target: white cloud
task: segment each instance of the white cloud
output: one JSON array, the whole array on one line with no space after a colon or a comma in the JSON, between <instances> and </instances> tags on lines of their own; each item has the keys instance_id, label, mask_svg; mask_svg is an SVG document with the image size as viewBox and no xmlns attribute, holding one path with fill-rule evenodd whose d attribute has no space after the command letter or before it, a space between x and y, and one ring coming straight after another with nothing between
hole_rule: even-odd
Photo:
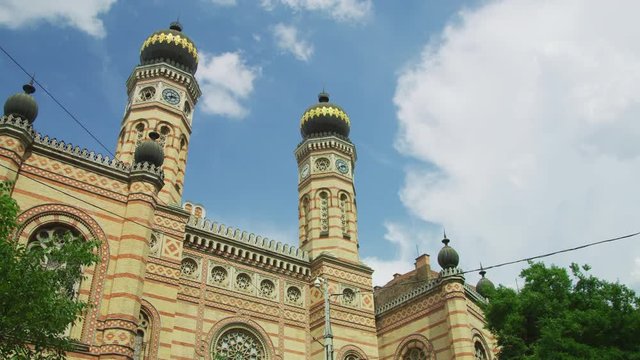
<instances>
[{"instance_id":1,"label":"white cloud","mask_svg":"<svg viewBox=\"0 0 640 360\"><path fill-rule=\"evenodd\" d=\"M638 231L640 156L640 30L637 25L638 1L621 1L615 6L601 2L520 0L491 2L477 9L462 12L456 22L444 30L441 37L426 46L419 60L400 72L394 100L400 127L396 145L401 152L421 161L421 165L407 169L401 199L410 212L422 219L454 228L452 245L459 251L463 266L476 268L480 260L486 265ZM564 265L572 261L592 264L596 275L629 283L634 261L640 254L640 240L629 239L546 259ZM512 267L494 271L493 276L506 283L512 283L519 269Z\"/></svg>"},{"instance_id":2,"label":"white cloud","mask_svg":"<svg viewBox=\"0 0 640 360\"><path fill-rule=\"evenodd\" d=\"M385 259L375 256L367 257L361 259L365 264L375 270L373 276L373 284L382 286L393 279L393 275L397 273L403 274L415 268L414 262L417 256L416 249L416 244L421 254L427 250L441 247L434 241L427 245L427 239L434 240L437 236L433 233L426 232L424 229L418 229L414 226L400 223L387 221L384 224L386 231L384 237L390 244L389 249L395 250L390 259ZM436 257L432 257L431 260L436 262L430 266L437 271L438 267Z\"/></svg>"},{"instance_id":3,"label":"white cloud","mask_svg":"<svg viewBox=\"0 0 640 360\"><path fill-rule=\"evenodd\" d=\"M273 27L273 35L277 45L281 49L294 55L298 60L305 61L309 61L314 51L313 45L304 40L299 38L298 30L294 26L286 25L279 23Z\"/></svg>"},{"instance_id":4,"label":"white cloud","mask_svg":"<svg viewBox=\"0 0 640 360\"><path fill-rule=\"evenodd\" d=\"M371 0L261 0L261 6L267 10L273 10L277 3L284 5L296 11L317 11L327 14L337 21L363 21L371 15L373 8L373 4Z\"/></svg>"},{"instance_id":5,"label":"white cloud","mask_svg":"<svg viewBox=\"0 0 640 360\"><path fill-rule=\"evenodd\" d=\"M219 6L233 6L237 5L237 1L235 0L211 0L212 3Z\"/></svg>"},{"instance_id":6,"label":"white cloud","mask_svg":"<svg viewBox=\"0 0 640 360\"><path fill-rule=\"evenodd\" d=\"M240 52L227 52L217 56L201 52L197 75L203 95L201 101L202 110L207 113L225 116L238 119L245 117L248 113L248 109L242 104L243 100L247 99L254 89L254 82L260 74L261 68L247 65Z\"/></svg>"},{"instance_id":7,"label":"white cloud","mask_svg":"<svg viewBox=\"0 0 640 360\"><path fill-rule=\"evenodd\" d=\"M108 12L116 0L67 0L61 1L39 0L0 0L0 25L13 29L17 29L44 21L60 26L68 26L76 28L87 33L92 36L100 38L104 37L106 33L103 22L97 16Z\"/></svg>"}]
</instances>

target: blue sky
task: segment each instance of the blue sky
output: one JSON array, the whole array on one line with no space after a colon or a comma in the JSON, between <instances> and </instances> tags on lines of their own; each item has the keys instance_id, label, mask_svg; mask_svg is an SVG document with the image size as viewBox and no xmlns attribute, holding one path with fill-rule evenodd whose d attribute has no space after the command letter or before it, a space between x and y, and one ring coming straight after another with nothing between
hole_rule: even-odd
<instances>
[{"instance_id":1,"label":"blue sky","mask_svg":"<svg viewBox=\"0 0 640 360\"><path fill-rule=\"evenodd\" d=\"M376 283L386 282L394 272L410 271L417 249L437 256L443 226L461 255L463 269L488 265L636 231L639 195L633 180L640 172L640 153L634 135L640 135L638 95L640 48L630 2L604 8L571 1L411 1L327 0L220 0L127 2L112 0L68 1L54 5L45 0L32 1L29 7L16 0L0 0L0 42L113 151L126 99L124 83L138 60L140 45L148 35L180 17L185 33L193 39L202 55L197 74L204 94L195 112L184 199L204 204L211 219L295 244L297 237L297 173L293 150L300 140L299 117L324 87L352 118L351 140L357 145L356 185L362 258L376 270ZM640 287L640 244L634 239L548 259L564 266L572 261L593 264L595 274ZM36 93L41 112L35 126L41 132L105 154L103 149L40 90ZM26 78L5 56L0 56L3 78L0 95L3 99L20 89ZM490 271L491 278L511 286L519 270L517 266Z\"/></svg>"}]
</instances>

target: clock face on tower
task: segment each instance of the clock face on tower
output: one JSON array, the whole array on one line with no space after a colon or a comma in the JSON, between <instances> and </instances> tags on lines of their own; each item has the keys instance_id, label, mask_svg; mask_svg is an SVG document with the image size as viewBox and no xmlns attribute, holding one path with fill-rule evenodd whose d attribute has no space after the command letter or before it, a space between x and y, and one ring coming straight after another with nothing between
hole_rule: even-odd
<instances>
[{"instance_id":1,"label":"clock face on tower","mask_svg":"<svg viewBox=\"0 0 640 360\"><path fill-rule=\"evenodd\" d=\"M173 89L168 88L164 90L163 89L162 95L165 101L166 101L170 104L175 105L179 103L180 101L180 96L177 91Z\"/></svg>"},{"instance_id":2,"label":"clock face on tower","mask_svg":"<svg viewBox=\"0 0 640 360\"><path fill-rule=\"evenodd\" d=\"M310 171L310 167L309 164L304 164L300 171L300 175L302 179L304 179L309 176Z\"/></svg>"},{"instance_id":3,"label":"clock face on tower","mask_svg":"<svg viewBox=\"0 0 640 360\"><path fill-rule=\"evenodd\" d=\"M338 159L337 161L336 159L336 167L340 173L345 174L347 174L349 171L349 167L346 161L342 159Z\"/></svg>"}]
</instances>

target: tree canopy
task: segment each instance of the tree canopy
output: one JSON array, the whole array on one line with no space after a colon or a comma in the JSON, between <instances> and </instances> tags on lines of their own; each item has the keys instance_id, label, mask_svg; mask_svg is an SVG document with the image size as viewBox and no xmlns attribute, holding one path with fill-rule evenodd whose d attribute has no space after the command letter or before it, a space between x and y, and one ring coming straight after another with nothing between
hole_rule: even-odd
<instances>
[{"instance_id":1,"label":"tree canopy","mask_svg":"<svg viewBox=\"0 0 640 360\"><path fill-rule=\"evenodd\" d=\"M541 263L530 263L529 267L523 270L520 275L524 280L524 287L517 292L501 285L491 293L489 303L485 309L487 326L496 336L500 349L499 360L517 359L534 360L540 359L551 360L591 359L632 360L640 359L640 300L632 290L621 284L609 282L595 277L588 273L590 267L573 264L569 270L555 266L548 267Z\"/></svg>"},{"instance_id":2,"label":"tree canopy","mask_svg":"<svg viewBox=\"0 0 640 360\"><path fill-rule=\"evenodd\" d=\"M74 236L70 233L51 239L53 247L29 246L15 242L16 218L19 210L17 204L9 195L7 185L0 186L0 353L1 359L63 359L65 352L74 348L74 341L64 333L83 314L88 305L71 294L73 287L82 277L82 268L93 265L98 259L96 249L99 244L95 241L89 241Z\"/></svg>"}]
</instances>

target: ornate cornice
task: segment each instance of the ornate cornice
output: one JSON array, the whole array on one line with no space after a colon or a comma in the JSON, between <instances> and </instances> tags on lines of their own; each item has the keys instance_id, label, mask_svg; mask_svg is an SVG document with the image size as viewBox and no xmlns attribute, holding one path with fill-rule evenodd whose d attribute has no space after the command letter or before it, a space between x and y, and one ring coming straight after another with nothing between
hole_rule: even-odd
<instances>
[{"instance_id":1,"label":"ornate cornice","mask_svg":"<svg viewBox=\"0 0 640 360\"><path fill-rule=\"evenodd\" d=\"M128 93L131 93L134 89L138 81L160 77L165 78L183 85L187 89L193 100L193 105L195 105L202 93L198 84L194 76L186 71L164 62L162 63L157 63L137 66L129 77L126 84Z\"/></svg>"},{"instance_id":2,"label":"ornate cornice","mask_svg":"<svg viewBox=\"0 0 640 360\"><path fill-rule=\"evenodd\" d=\"M5 115L0 118L0 134L9 134L21 140L25 144L25 148L29 146L34 140L36 133L33 128L29 121L19 116L11 115Z\"/></svg>"},{"instance_id":3,"label":"ornate cornice","mask_svg":"<svg viewBox=\"0 0 640 360\"><path fill-rule=\"evenodd\" d=\"M245 260L259 266L261 265L304 276L310 275L309 256L307 252L293 246L286 244L231 227L227 227L223 224L218 224L207 219L191 217L188 222L185 231L184 246L213 254L226 254L239 260Z\"/></svg>"},{"instance_id":4,"label":"ornate cornice","mask_svg":"<svg viewBox=\"0 0 640 360\"><path fill-rule=\"evenodd\" d=\"M357 155L355 147L349 140L350 139L331 133L326 134L319 134L316 136L305 139L298 145L294 153L296 157L297 161L301 161L312 152L320 150L329 150L327 149L338 150L353 160L354 164L357 159Z\"/></svg>"}]
</instances>

